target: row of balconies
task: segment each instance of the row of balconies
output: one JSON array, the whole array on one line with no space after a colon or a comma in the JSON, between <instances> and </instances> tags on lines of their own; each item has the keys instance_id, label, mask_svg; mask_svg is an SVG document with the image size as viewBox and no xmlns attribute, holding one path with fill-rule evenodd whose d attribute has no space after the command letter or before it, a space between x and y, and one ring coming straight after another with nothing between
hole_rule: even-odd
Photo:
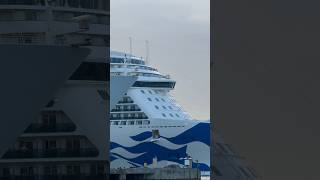
<instances>
[{"instance_id":1,"label":"row of balconies","mask_svg":"<svg viewBox=\"0 0 320 180\"><path fill-rule=\"evenodd\" d=\"M144 117L110 117L110 120L120 120L133 119L148 119L148 117L146 116Z\"/></svg>"},{"instance_id":2,"label":"row of balconies","mask_svg":"<svg viewBox=\"0 0 320 180\"><path fill-rule=\"evenodd\" d=\"M141 114L133 116L128 116L128 114L123 114L123 116L122 116L119 114L110 114L110 120L115 120L130 119L148 119L148 118L145 114ZM114 116L115 115L117 116Z\"/></svg>"},{"instance_id":3,"label":"row of balconies","mask_svg":"<svg viewBox=\"0 0 320 180\"><path fill-rule=\"evenodd\" d=\"M37 149L13 150L9 150L4 154L2 158L5 159L18 159L37 158L57 158L76 157L94 157L98 156L99 152L94 148L89 148L69 149L61 149L56 148L52 149Z\"/></svg>"},{"instance_id":4,"label":"row of balconies","mask_svg":"<svg viewBox=\"0 0 320 180\"><path fill-rule=\"evenodd\" d=\"M76 130L76 126L72 123L62 123L48 124L36 123L32 123L25 131L24 133L46 133L63 132L72 132Z\"/></svg>"},{"instance_id":5,"label":"row of balconies","mask_svg":"<svg viewBox=\"0 0 320 180\"><path fill-rule=\"evenodd\" d=\"M123 97L118 103L119 104L131 103L135 103L134 102L131 98L126 96L127 97Z\"/></svg>"},{"instance_id":6,"label":"row of balconies","mask_svg":"<svg viewBox=\"0 0 320 180\"><path fill-rule=\"evenodd\" d=\"M141 111L141 109L137 106L117 106L116 108L111 110L111 112L115 112L128 111Z\"/></svg>"}]
</instances>

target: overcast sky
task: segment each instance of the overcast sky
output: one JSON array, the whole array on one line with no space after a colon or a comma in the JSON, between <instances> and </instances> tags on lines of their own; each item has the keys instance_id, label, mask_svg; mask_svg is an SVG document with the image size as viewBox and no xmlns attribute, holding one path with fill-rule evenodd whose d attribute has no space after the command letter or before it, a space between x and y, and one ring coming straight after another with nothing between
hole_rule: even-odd
<instances>
[{"instance_id":1,"label":"overcast sky","mask_svg":"<svg viewBox=\"0 0 320 180\"><path fill-rule=\"evenodd\" d=\"M209 6L210 0L127 0L111 0L111 49L121 51L130 52L129 37L133 38L133 54L144 57L146 56L145 40L148 40L150 49L149 64L157 69L164 74L170 74L172 78L177 81L176 87L172 94L180 105L195 119L209 119L210 111L210 69L209 65L210 57L210 8Z\"/></svg>"}]
</instances>

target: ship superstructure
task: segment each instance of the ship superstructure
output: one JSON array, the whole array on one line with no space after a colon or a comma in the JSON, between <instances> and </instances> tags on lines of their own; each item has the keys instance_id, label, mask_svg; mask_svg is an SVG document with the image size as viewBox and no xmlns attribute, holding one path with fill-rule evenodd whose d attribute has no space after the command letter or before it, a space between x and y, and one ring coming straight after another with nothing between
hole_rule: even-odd
<instances>
[{"instance_id":1,"label":"ship superstructure","mask_svg":"<svg viewBox=\"0 0 320 180\"><path fill-rule=\"evenodd\" d=\"M169 77L171 76L161 74L158 70L150 66L141 58L128 54L112 51L110 62L110 77L136 77L137 79L129 89L124 93L122 98L110 112L111 135L110 140L110 153L111 168L126 168L144 166L144 165L162 167L172 165L185 166L185 159L192 159L193 163L193 167L197 167L201 170L203 174L208 174L210 170L210 126L209 122L193 120L174 99L169 92L174 89L176 82Z\"/></svg>"},{"instance_id":2,"label":"ship superstructure","mask_svg":"<svg viewBox=\"0 0 320 180\"><path fill-rule=\"evenodd\" d=\"M0 179L106 179L109 167L108 152L108 129L105 125L105 110L108 104L109 68L106 58L109 50L109 1L105 0L6 0L0 2L0 49L2 61L6 61L5 66L1 66L1 82L11 88L3 88L1 97L7 108L1 112L2 116L1 127L1 143L6 143L6 149L1 149L0 170Z\"/></svg>"}]
</instances>

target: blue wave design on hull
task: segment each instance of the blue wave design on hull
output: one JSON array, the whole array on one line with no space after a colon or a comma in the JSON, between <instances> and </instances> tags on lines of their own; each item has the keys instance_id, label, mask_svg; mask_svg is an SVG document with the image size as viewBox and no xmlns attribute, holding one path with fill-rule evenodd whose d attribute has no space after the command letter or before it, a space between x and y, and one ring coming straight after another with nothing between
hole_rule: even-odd
<instances>
[{"instance_id":1,"label":"blue wave design on hull","mask_svg":"<svg viewBox=\"0 0 320 180\"><path fill-rule=\"evenodd\" d=\"M130 159L124 157L116 153L110 153L117 156L126 160L131 164L135 163L141 165L142 167L144 163L151 164L154 157L157 157L158 161L165 160L170 161L184 165L184 161L179 158L184 158L188 156L186 152L187 146L186 144L193 142L201 142L209 146L210 146L210 123L199 123L193 127L174 137L169 138L162 136L161 137L166 139L172 143L178 145L186 145L178 149L173 150L159 145L153 142L147 141L131 147L126 147L119 144L115 142L110 142L110 150L120 147L126 150L131 153L137 154L144 153L140 156ZM151 131L146 131L137 135L129 137L136 141L143 141L153 136ZM196 163L194 161L193 166L194 168L198 168L202 171L210 171L210 167L202 162ZM115 159L111 158L111 162Z\"/></svg>"},{"instance_id":2,"label":"blue wave design on hull","mask_svg":"<svg viewBox=\"0 0 320 180\"><path fill-rule=\"evenodd\" d=\"M200 123L185 131L177 136L170 138L169 138L162 136L161 137L166 139L172 143L179 145L186 144L197 141L207 144L209 147L210 145L210 124L208 123ZM148 131L146 131L134 136L129 137L132 139L136 141L143 141L151 137L152 137L152 132Z\"/></svg>"},{"instance_id":3,"label":"blue wave design on hull","mask_svg":"<svg viewBox=\"0 0 320 180\"><path fill-rule=\"evenodd\" d=\"M136 141L142 141L147 139L151 137L152 137L152 132L150 131L146 131L144 132L143 132L139 134L134 136L130 136L130 138Z\"/></svg>"},{"instance_id":4,"label":"blue wave design on hull","mask_svg":"<svg viewBox=\"0 0 320 180\"><path fill-rule=\"evenodd\" d=\"M167 160L179 163L184 163L182 162L184 161L179 159L187 156L186 151L187 146L174 150L172 150L154 143L152 142L145 142L132 147L125 147L111 141L110 145L110 149L113 149L119 147L123 148L132 153L144 153L144 154L135 158L130 159L126 159L141 165L146 162L146 163L151 164L154 157L157 157L158 161L165 160ZM121 156L115 153L113 153L113 154L114 154ZM121 157L125 159L127 158Z\"/></svg>"}]
</instances>

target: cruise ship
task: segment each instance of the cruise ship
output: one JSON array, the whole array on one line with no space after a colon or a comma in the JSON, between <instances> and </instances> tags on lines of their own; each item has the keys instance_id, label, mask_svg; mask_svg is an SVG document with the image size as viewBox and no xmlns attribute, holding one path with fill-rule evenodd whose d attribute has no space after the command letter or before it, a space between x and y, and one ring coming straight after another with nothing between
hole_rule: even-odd
<instances>
[{"instance_id":1,"label":"cruise ship","mask_svg":"<svg viewBox=\"0 0 320 180\"><path fill-rule=\"evenodd\" d=\"M184 167L188 165L201 170L202 175L210 175L210 122L195 120L190 117L174 99L170 92L175 89L176 82L167 75L163 75L155 68L150 66L141 58L133 55L115 51L111 51L110 62L110 77L131 77L135 78L128 90L122 94L122 97L111 110L110 115L110 158L111 168L129 168L145 166L150 167L155 167L177 166Z\"/></svg>"},{"instance_id":2,"label":"cruise ship","mask_svg":"<svg viewBox=\"0 0 320 180\"><path fill-rule=\"evenodd\" d=\"M67 180L92 180L107 180L109 173L108 129L105 125L105 112L108 107L108 98L107 94L109 83L109 64L105 61L109 51L109 0L0 0L0 52L1 56L0 77L2 85L0 96L1 100L0 142L0 179L11 180L29 179L36 180L50 180L54 179Z\"/></svg>"}]
</instances>

